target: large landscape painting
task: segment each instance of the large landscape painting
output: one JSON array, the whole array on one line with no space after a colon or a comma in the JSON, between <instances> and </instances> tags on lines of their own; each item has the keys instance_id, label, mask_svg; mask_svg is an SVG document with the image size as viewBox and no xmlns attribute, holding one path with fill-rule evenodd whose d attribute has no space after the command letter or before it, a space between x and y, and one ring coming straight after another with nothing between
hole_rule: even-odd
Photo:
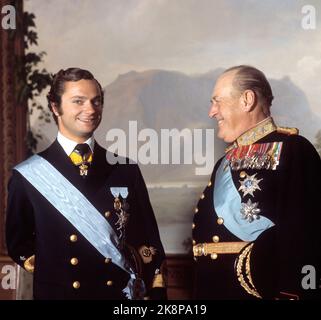
<instances>
[{"instance_id":1,"label":"large landscape painting","mask_svg":"<svg viewBox=\"0 0 321 320\"><path fill-rule=\"evenodd\" d=\"M147 128L155 130L159 138L157 148L159 162L154 164L139 164L146 182L165 248L167 253L186 253L190 248L191 228L195 205L208 181L215 161L224 154L225 145L215 137L212 143L206 144L205 133L207 128L216 130L216 123L208 117L209 102L215 81L222 70L234 65L249 64L260 68L267 76L271 84L275 98L272 108L272 113L278 125L299 127L301 133L314 143L321 126L321 31L318 25L307 28L304 20L311 11L304 9L306 1L276 0L267 1L179 0L75 0L70 1L56 0L25 0L25 10L35 13L39 42L39 51L46 51L43 66L50 72L54 73L63 68L78 66L92 71L105 89L105 103L102 123L96 133L97 141L107 148L112 144L107 138L108 132L115 127L126 132L126 154L129 150L129 121L135 121L138 132ZM196 128L204 132L203 151L212 157L211 169L203 175L195 174L195 169L201 166L194 161L188 164L161 164L162 151L160 138L162 129L177 129L177 134L188 128L192 134ZM46 125L35 115L31 118L33 130L43 136L38 143L38 150L42 150L52 142L56 134L56 128L53 121ZM321 2L316 0L308 2L315 12L321 14ZM185 147L183 140L178 149L183 156ZM138 141L138 148L145 143ZM45 104L45 98L41 97L41 101ZM313 23L313 14L309 22ZM195 144L191 150L195 153Z\"/></svg>"}]
</instances>

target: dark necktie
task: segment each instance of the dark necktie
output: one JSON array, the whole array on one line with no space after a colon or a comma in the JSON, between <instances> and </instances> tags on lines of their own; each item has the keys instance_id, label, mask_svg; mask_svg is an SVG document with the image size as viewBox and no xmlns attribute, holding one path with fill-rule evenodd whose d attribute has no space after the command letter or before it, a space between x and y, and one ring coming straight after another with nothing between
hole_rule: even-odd
<instances>
[{"instance_id":1,"label":"dark necktie","mask_svg":"<svg viewBox=\"0 0 321 320\"><path fill-rule=\"evenodd\" d=\"M88 144L84 143L85 144L77 144L75 148L71 154L70 153L70 158L74 165L78 166L80 171L80 176L85 177L87 176L89 166L92 161L92 153L90 148Z\"/></svg>"}]
</instances>

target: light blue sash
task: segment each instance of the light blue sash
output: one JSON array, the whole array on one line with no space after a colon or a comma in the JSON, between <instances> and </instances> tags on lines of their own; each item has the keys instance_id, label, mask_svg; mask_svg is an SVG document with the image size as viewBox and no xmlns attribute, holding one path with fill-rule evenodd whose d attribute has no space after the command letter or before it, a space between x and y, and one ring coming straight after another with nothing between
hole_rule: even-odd
<instances>
[{"instance_id":1,"label":"light blue sash","mask_svg":"<svg viewBox=\"0 0 321 320\"><path fill-rule=\"evenodd\" d=\"M253 220L252 222L242 219L241 211L241 197L234 184L231 173L229 163L224 157L216 173L213 198L215 212L216 212L218 216L224 218L224 226L232 233L243 241L253 241L264 231L274 225L272 221L261 215L259 219Z\"/></svg>"},{"instance_id":2,"label":"light blue sash","mask_svg":"<svg viewBox=\"0 0 321 320\"><path fill-rule=\"evenodd\" d=\"M38 155L35 155L13 168L22 174L49 202L54 207L83 235L95 249L97 249L104 257L113 259L111 261L131 275L131 282L135 281L135 275L119 250L119 239L113 229L94 206L90 203L84 195L75 187L56 169L46 160ZM131 300L133 297L131 292L133 283L129 283L127 288L123 290Z\"/></svg>"}]
</instances>

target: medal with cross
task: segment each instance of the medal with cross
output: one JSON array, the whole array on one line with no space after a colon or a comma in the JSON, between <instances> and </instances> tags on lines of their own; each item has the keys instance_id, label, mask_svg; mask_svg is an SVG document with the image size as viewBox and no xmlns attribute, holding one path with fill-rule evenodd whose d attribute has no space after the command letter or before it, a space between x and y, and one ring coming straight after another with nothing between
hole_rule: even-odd
<instances>
[{"instance_id":1,"label":"medal with cross","mask_svg":"<svg viewBox=\"0 0 321 320\"><path fill-rule=\"evenodd\" d=\"M111 187L110 190L114 197L114 208L117 215L118 219L115 224L117 227L117 229L120 233L119 239L124 239L125 237L125 227L127 223L129 216L128 212L129 208L129 206L126 200L128 196L128 188L126 187Z\"/></svg>"}]
</instances>

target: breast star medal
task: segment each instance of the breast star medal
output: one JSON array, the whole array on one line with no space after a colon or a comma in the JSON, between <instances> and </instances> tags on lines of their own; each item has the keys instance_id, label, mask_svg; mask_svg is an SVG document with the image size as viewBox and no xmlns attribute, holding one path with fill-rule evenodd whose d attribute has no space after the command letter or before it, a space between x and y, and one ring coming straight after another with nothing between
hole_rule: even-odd
<instances>
[{"instance_id":1,"label":"breast star medal","mask_svg":"<svg viewBox=\"0 0 321 320\"><path fill-rule=\"evenodd\" d=\"M241 203L241 209L240 211L242 215L242 219L246 220L251 223L253 221L260 218L259 212L260 214L261 210L258 207L258 202L254 202L253 204L250 198L247 202L248 203Z\"/></svg>"},{"instance_id":2,"label":"breast star medal","mask_svg":"<svg viewBox=\"0 0 321 320\"><path fill-rule=\"evenodd\" d=\"M246 175L245 179L243 181L239 181L241 184L240 188L238 190L243 192L243 197L244 197L248 194L249 194L253 197L254 196L253 193L257 190L261 190L259 186L260 181L264 179L258 179L256 178L256 174L255 174L251 176L250 175Z\"/></svg>"}]
</instances>

